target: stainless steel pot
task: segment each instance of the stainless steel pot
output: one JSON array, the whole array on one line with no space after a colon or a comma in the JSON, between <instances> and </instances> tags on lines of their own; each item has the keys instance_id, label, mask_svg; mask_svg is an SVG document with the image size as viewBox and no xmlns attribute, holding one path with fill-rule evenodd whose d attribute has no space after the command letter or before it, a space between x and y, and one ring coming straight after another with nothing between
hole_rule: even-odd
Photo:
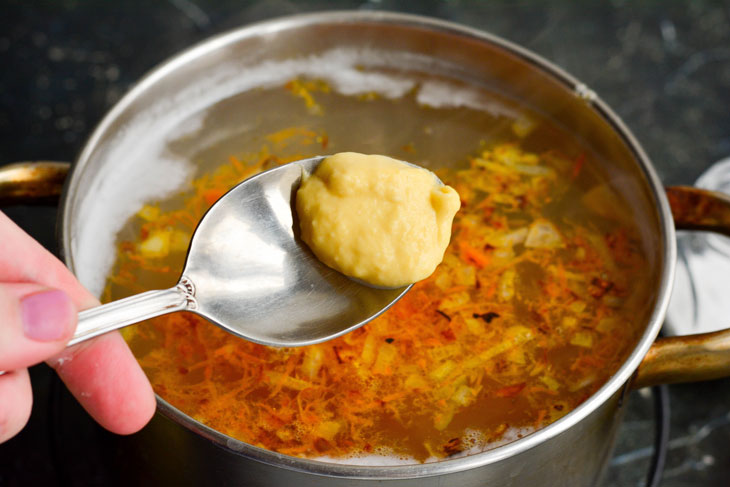
<instances>
[{"instance_id":1,"label":"stainless steel pot","mask_svg":"<svg viewBox=\"0 0 730 487\"><path fill-rule=\"evenodd\" d=\"M335 47L349 49L363 57L350 62L359 69L384 68L408 75L429 73L496 90L542 112L584 141L606 166L606 170L630 202L653 256L652 269L656 284L653 307L638 344L618 372L582 405L555 423L517 441L480 454L428 464L385 467L339 465L281 455L234 440L190 418L158 397L158 413L146 430L123 441L127 467L123 473L139 482L184 485L318 486L390 484L420 486L471 486L596 485L608 460L621 416L623 396L631 389L659 383L707 379L730 375L730 332L656 340L668 302L675 265L675 227L720 231L730 235L730 202L724 196L688 188L670 188L667 195L641 147L621 121L590 89L557 67L518 46L485 33L450 23L409 15L375 12L337 12L302 15L251 25L211 39L180 54L145 77L112 110L94 132L72 169L62 196L61 243L66 263L89 288L99 291L112 256L110 249L118 227L108 223L121 219L118 207L139 205L143 199L170 190L189 173L169 161L171 157L191 158L159 143L172 132L189 134L197 143L213 147L218 133L228 133L235 118L226 106L238 94L300 70L310 75L327 67L311 65ZM0 170L0 203L58 195L65 165L21 164ZM208 113L201 124L190 121L202 112Z\"/></svg>"}]
</instances>

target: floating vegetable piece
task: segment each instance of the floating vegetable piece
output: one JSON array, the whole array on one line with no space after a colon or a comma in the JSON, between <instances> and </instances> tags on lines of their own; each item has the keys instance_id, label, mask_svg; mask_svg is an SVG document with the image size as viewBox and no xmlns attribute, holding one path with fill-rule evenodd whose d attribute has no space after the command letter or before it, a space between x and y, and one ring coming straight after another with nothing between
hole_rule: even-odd
<instances>
[{"instance_id":1,"label":"floating vegetable piece","mask_svg":"<svg viewBox=\"0 0 730 487\"><path fill-rule=\"evenodd\" d=\"M529 248L554 249L565 246L563 240L560 234L554 225L548 221L540 219L534 222L529 228L529 230L525 240L525 246Z\"/></svg>"},{"instance_id":2,"label":"floating vegetable piece","mask_svg":"<svg viewBox=\"0 0 730 487\"><path fill-rule=\"evenodd\" d=\"M579 331L573 335L570 341L571 344L574 345L587 348L591 348L593 345L593 339L592 335L588 332L584 331Z\"/></svg>"},{"instance_id":3,"label":"floating vegetable piece","mask_svg":"<svg viewBox=\"0 0 730 487\"><path fill-rule=\"evenodd\" d=\"M140 211L137 214L139 217L147 221L153 221L157 219L160 215L160 211L159 207L155 206L148 205L144 205Z\"/></svg>"},{"instance_id":4,"label":"floating vegetable piece","mask_svg":"<svg viewBox=\"0 0 730 487\"><path fill-rule=\"evenodd\" d=\"M521 114L512 124L511 128L513 133L518 137L523 138L527 137L535 128L537 124L533 118L526 114Z\"/></svg>"},{"instance_id":5,"label":"floating vegetable piece","mask_svg":"<svg viewBox=\"0 0 730 487\"><path fill-rule=\"evenodd\" d=\"M510 247L524 243L528 235L528 227L524 227L508 232L499 232L492 236L488 237L488 243L495 247Z\"/></svg>"},{"instance_id":6,"label":"floating vegetable piece","mask_svg":"<svg viewBox=\"0 0 730 487\"><path fill-rule=\"evenodd\" d=\"M515 283L516 273L514 269L509 269L504 272L499 280L499 297L504 301L508 301L514 297L515 287Z\"/></svg>"},{"instance_id":7,"label":"floating vegetable piece","mask_svg":"<svg viewBox=\"0 0 730 487\"><path fill-rule=\"evenodd\" d=\"M170 253L170 243L171 231L167 230L155 230L148 237L139 244L139 251L142 257L150 259L157 259L165 257Z\"/></svg>"},{"instance_id":8,"label":"floating vegetable piece","mask_svg":"<svg viewBox=\"0 0 730 487\"><path fill-rule=\"evenodd\" d=\"M336 435L342 428L342 424L337 421L324 421L319 423L315 429L315 434L329 441L332 441Z\"/></svg>"}]
</instances>

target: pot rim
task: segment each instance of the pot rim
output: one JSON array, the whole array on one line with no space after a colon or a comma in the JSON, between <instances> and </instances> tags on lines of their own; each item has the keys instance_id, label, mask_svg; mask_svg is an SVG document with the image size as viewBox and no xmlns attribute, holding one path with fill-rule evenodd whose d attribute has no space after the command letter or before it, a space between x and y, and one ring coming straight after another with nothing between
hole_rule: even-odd
<instances>
[{"instance_id":1,"label":"pot rim","mask_svg":"<svg viewBox=\"0 0 730 487\"><path fill-rule=\"evenodd\" d=\"M323 24L369 23L374 24L394 24L446 33L493 45L523 60L561 84L587 103L610 125L632 153L649 185L658 214L664 248L660 280L657 291L657 301L644 332L634 350L615 374L596 392L582 404L559 420L518 440L484 452L431 463L388 466L348 465L294 457L259 448L227 436L193 419L157 395L158 410L173 421L213 442L222 448L261 462L296 471L325 476L376 480L417 478L453 473L488 465L524 452L564 432L584 419L622 388L625 395L631 378L659 332L668 306L676 264L676 239L672 216L662 184L649 159L632 133L613 110L584 84L551 62L516 44L481 30L452 22L418 15L383 11L326 11L281 17L245 25L206 39L173 56L147 73L105 116L90 136L72 167L60 204L61 221L59 226L61 254L70 270L74 273L75 263L71 248L72 233L70 223L73 216L69 198L79 191L81 174L87 166L95 149L115 120L145 91L179 67L207 53L248 38L298 28Z\"/></svg>"}]
</instances>

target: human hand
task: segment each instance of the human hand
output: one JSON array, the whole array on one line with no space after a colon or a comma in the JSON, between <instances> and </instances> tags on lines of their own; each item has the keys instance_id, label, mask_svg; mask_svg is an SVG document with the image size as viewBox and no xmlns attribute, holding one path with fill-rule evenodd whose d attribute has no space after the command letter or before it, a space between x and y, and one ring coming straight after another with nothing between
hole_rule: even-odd
<instances>
[{"instance_id":1,"label":"human hand","mask_svg":"<svg viewBox=\"0 0 730 487\"><path fill-rule=\"evenodd\" d=\"M99 304L62 263L13 223L7 216L0 212L0 369L7 372L0 376L0 443L16 435L28 421L32 404L32 394L27 367L45 360L58 374L75 397L95 420L110 431L120 434L128 434L138 431L148 422L155 410L155 400L150 384L119 333L112 332L65 349L75 330L79 311Z\"/></svg>"}]
</instances>

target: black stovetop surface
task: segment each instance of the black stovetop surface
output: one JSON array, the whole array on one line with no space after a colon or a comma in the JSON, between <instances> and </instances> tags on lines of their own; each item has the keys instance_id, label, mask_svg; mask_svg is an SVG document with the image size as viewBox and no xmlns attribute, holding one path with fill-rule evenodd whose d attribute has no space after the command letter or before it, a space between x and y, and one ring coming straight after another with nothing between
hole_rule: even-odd
<instances>
[{"instance_id":1,"label":"black stovetop surface","mask_svg":"<svg viewBox=\"0 0 730 487\"><path fill-rule=\"evenodd\" d=\"M177 51L213 34L257 20L291 13L329 9L384 9L424 14L471 25L516 42L560 65L595 90L624 120L643 145L666 184L690 184L712 163L730 155L730 2L709 1L663 2L564 2L435 0L305 1L268 0L256 1L169 0L165 2L35 1L4 0L0 8L0 165L23 160L72 160L102 115L148 70ZM35 402L31 422L19 436L0 446L0 486L49 485L109 485L114 477L98 447L110 439L67 399L64 389L44 365L33 368ZM730 379L669 387L671 410L667 460L661 487L726 486L730 480ZM643 486L649 469L657 417L648 390L630 395L628 412L603 486ZM55 250L55 209L44 207L16 207L3 210L48 248Z\"/></svg>"}]
</instances>

